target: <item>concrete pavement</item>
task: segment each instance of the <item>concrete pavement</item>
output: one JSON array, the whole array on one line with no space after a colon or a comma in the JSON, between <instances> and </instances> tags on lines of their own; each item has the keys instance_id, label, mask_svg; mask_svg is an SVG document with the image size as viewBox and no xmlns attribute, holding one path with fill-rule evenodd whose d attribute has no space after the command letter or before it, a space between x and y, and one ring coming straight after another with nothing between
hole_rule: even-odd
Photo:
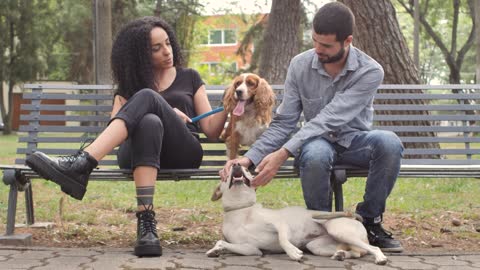
<instances>
[{"instance_id":1,"label":"concrete pavement","mask_svg":"<svg viewBox=\"0 0 480 270\"><path fill-rule=\"evenodd\" d=\"M0 246L0 269L56 269L60 270L75 269L122 269L126 270L137 269L198 269L233 270L302 269L326 269L373 270L377 269L388 270L394 269L398 270L423 269L448 270L446 269L466 270L480 269L480 253L446 254L386 254L390 261L384 266L378 266L373 263L373 257L369 255L360 259L352 259L341 262L318 256L306 255L302 262L292 262L285 254L265 255L261 257L225 255L218 258L209 258L204 255L205 250L193 249L174 249L164 248L164 256L154 258L138 258L132 254L132 249L92 248L60 248L4 246Z\"/></svg>"}]
</instances>

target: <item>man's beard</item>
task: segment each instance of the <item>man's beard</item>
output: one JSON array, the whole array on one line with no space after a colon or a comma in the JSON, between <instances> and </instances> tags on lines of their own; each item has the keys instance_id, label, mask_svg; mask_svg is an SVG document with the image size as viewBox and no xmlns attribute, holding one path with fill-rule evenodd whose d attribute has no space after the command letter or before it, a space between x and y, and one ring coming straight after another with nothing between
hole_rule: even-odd
<instances>
[{"instance_id":1,"label":"man's beard","mask_svg":"<svg viewBox=\"0 0 480 270\"><path fill-rule=\"evenodd\" d=\"M326 60L324 57L323 59L319 57L320 58L318 58L320 62L325 64L328 63L333 63L338 61L342 59L344 55L345 51L345 49L342 44L341 48L338 53L332 56L323 55L326 56Z\"/></svg>"}]
</instances>

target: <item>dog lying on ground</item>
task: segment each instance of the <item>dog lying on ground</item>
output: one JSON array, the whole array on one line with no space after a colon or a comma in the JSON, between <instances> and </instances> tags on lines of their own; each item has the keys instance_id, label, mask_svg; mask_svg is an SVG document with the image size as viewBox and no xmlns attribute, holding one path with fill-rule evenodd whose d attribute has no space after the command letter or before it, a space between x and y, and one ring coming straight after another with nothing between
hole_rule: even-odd
<instances>
[{"instance_id":1,"label":"dog lying on ground","mask_svg":"<svg viewBox=\"0 0 480 270\"><path fill-rule=\"evenodd\" d=\"M240 146L250 146L263 133L270 123L272 119L272 111L275 101L275 95L270 85L262 78L255 74L249 73L244 73L234 78L233 83L226 89L223 101L224 110L230 114L230 120L228 125L221 137L225 141L227 148L227 158L232 159L237 157Z\"/></svg>"},{"instance_id":2,"label":"dog lying on ground","mask_svg":"<svg viewBox=\"0 0 480 270\"><path fill-rule=\"evenodd\" d=\"M256 195L255 188L250 186L253 176L243 167L237 164L232 166L228 178L220 183L212 196L213 201L221 198L224 210L223 233L225 240L220 240L205 254L210 257L217 257L223 252L228 251L232 253L243 255L262 255L264 251L271 253L280 253L285 252L293 260L300 261L303 255L302 250L307 250L315 255L324 256L329 256L333 259L342 260L349 258L358 258L368 253L372 254L375 258L375 263L381 265L386 264L387 258L378 247L369 245L366 231L362 223L343 212L334 213L308 210L301 207L289 207L277 210L267 209L256 203Z\"/></svg>"}]
</instances>

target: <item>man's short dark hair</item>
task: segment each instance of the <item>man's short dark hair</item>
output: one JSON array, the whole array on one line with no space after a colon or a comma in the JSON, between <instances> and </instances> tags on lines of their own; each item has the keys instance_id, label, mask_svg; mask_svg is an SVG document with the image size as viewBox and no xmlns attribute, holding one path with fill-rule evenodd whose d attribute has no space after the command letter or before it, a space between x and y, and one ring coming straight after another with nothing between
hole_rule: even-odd
<instances>
[{"instance_id":1,"label":"man's short dark hair","mask_svg":"<svg viewBox=\"0 0 480 270\"><path fill-rule=\"evenodd\" d=\"M313 27L316 34L322 35L335 34L337 41L343 42L349 35L352 35L355 22L354 16L350 9L345 5L339 2L332 2L327 4L326 4L319 9L315 15L313 21Z\"/></svg>"}]
</instances>

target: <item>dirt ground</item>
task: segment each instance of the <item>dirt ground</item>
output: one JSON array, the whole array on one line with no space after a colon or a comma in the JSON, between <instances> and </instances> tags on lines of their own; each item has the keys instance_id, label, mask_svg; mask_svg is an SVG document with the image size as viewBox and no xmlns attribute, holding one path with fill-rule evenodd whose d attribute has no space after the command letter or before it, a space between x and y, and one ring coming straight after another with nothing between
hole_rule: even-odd
<instances>
[{"instance_id":1,"label":"dirt ground","mask_svg":"<svg viewBox=\"0 0 480 270\"><path fill-rule=\"evenodd\" d=\"M413 253L480 252L480 218L472 220L462 218L462 213L446 212L439 216L427 215L416 217L410 214L386 214L384 218L384 227L391 231L396 239L401 240L406 252ZM51 228L17 228L16 232L29 232L33 234L33 245L38 246L75 247L97 247L101 246L116 247L130 247L134 245L136 229L136 219L133 213L127 213L128 217L133 222L129 224L117 226L97 224L83 224L56 222ZM221 217L209 217L209 213L205 213L205 218L201 220L192 220L187 209L178 209L157 213L158 227L163 246L198 248L210 248L216 240L221 239Z\"/></svg>"}]
</instances>

